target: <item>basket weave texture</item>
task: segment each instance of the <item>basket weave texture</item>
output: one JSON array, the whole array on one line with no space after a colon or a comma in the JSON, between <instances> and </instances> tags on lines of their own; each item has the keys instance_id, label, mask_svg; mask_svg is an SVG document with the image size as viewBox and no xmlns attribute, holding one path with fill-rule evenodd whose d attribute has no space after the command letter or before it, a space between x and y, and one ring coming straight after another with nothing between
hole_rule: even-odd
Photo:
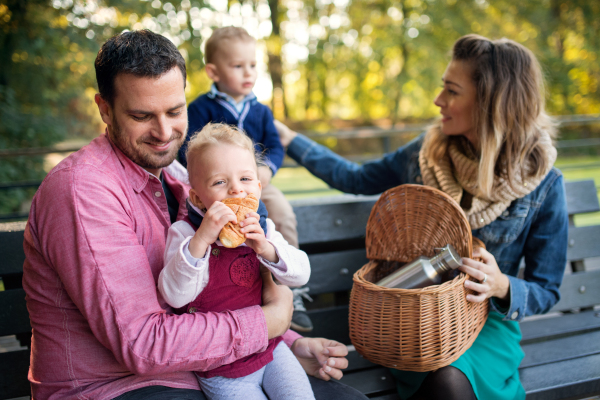
<instances>
[{"instance_id":1,"label":"basket weave texture","mask_svg":"<svg viewBox=\"0 0 600 400\"><path fill-rule=\"evenodd\" d=\"M421 255L433 257L436 249L451 243L462 257L472 257L473 238L477 246L484 247L482 242L472 237L469 224L460 206L450 197L437 189L420 185L401 185L383 193L373 208L367 225L366 240L368 263L355 273L350 302L349 321L351 341L360 354L371 362L395 369L421 372L430 371L449 365L457 359L471 346L485 323L488 313L488 302L472 303L467 301L464 282L471 277L463 273L444 283L420 289L397 289L378 286L374 283Z\"/></svg>"}]
</instances>

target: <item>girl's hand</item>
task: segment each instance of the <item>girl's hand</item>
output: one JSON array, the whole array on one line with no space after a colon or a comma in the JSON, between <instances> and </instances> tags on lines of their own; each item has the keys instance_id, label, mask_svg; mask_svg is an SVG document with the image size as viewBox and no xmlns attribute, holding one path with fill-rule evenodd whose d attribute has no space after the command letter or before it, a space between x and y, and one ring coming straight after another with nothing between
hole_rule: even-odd
<instances>
[{"instance_id":1,"label":"girl's hand","mask_svg":"<svg viewBox=\"0 0 600 400\"><path fill-rule=\"evenodd\" d=\"M459 270L469 275L475 279L479 280L479 283L467 280L464 287L478 293L477 295L467 294L467 300L473 302L482 302L491 297L496 297L502 300L507 300L509 295L510 282L507 276L501 272L493 255L483 248L476 248L473 252L473 258L482 258L482 262L467 258L462 258L462 265Z\"/></svg>"},{"instance_id":2,"label":"girl's hand","mask_svg":"<svg viewBox=\"0 0 600 400\"><path fill-rule=\"evenodd\" d=\"M237 219L235 213L227 206L221 202L215 201L207 211L201 224L189 244L189 250L191 255L196 258L203 258L209 245L215 242L218 238L219 234L222 229L228 222L237 223Z\"/></svg>"},{"instance_id":3,"label":"girl's hand","mask_svg":"<svg viewBox=\"0 0 600 400\"><path fill-rule=\"evenodd\" d=\"M246 215L246 219L240 222L241 232L246 236L246 244L262 257L274 263L279 261L277 254L272 244L267 241L265 234L259 222L260 218L259 214L255 212L251 212Z\"/></svg>"}]
</instances>

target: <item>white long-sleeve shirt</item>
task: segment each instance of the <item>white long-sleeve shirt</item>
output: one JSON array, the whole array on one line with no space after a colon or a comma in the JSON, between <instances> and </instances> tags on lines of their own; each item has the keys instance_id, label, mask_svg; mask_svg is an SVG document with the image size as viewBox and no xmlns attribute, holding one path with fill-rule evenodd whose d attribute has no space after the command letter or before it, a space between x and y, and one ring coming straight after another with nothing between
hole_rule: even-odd
<instances>
[{"instance_id":1,"label":"white long-sleeve shirt","mask_svg":"<svg viewBox=\"0 0 600 400\"><path fill-rule=\"evenodd\" d=\"M195 229L185 221L177 221L169 229L166 243L164 260L165 266L161 272L158 281L158 288L165 301L174 308L178 308L190 303L199 295L209 282L209 258L212 253L213 246L223 246L219 241L208 247L203 258L196 258L191 255L188 248L190 239L195 235ZM267 217L267 231L266 238L274 247L279 258L279 263L273 263L257 255L258 260L271 271L279 283L291 286L301 286L307 283L310 276L310 265L306 253L290 245L276 229L272 220ZM240 246L246 246L245 242Z\"/></svg>"}]
</instances>

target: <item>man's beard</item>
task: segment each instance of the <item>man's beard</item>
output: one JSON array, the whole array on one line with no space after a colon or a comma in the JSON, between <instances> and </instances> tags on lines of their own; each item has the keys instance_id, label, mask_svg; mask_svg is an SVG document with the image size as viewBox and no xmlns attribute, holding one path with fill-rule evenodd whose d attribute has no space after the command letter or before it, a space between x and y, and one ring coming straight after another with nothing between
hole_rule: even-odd
<instances>
[{"instance_id":1,"label":"man's beard","mask_svg":"<svg viewBox=\"0 0 600 400\"><path fill-rule=\"evenodd\" d=\"M145 169L158 169L166 167L172 163L177 156L179 149L183 143L185 136L185 132L178 132L173 134L168 140L176 142L166 150L161 152L153 152L143 148L143 143L152 144L158 144L163 142L158 142L150 135L143 136L137 139L134 146L123 133L117 121L113 117L112 124L112 135L109 130L109 137L113 142L128 158L141 167Z\"/></svg>"}]
</instances>

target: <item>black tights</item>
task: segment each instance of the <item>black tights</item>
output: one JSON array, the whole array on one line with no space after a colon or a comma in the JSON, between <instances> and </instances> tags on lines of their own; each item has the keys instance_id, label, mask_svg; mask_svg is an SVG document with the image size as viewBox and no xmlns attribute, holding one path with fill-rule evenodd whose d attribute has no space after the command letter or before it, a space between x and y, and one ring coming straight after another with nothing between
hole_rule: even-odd
<instances>
[{"instance_id":1,"label":"black tights","mask_svg":"<svg viewBox=\"0 0 600 400\"><path fill-rule=\"evenodd\" d=\"M458 369L452 366L448 366L429 373L418 390L409 400L435 400L439 399L448 400L477 400L476 396L470 383L466 376Z\"/></svg>"}]
</instances>

